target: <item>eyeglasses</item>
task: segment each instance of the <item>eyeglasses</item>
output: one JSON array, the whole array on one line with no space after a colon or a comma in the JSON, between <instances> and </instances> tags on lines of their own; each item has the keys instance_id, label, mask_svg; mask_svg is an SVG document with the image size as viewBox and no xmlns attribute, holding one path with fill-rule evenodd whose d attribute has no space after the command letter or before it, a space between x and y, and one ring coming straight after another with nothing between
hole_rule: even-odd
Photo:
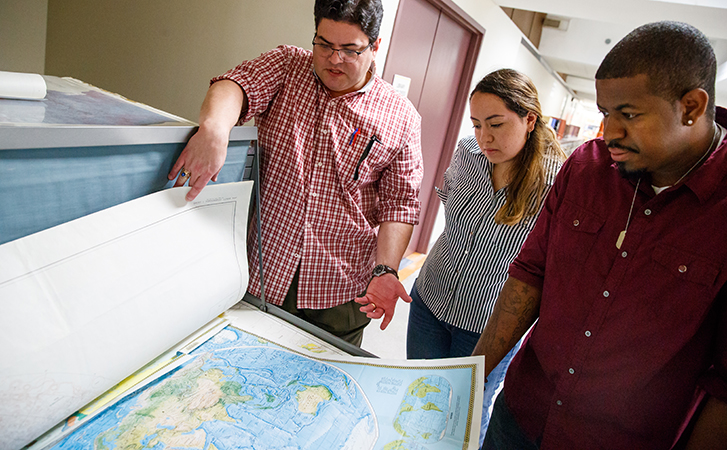
<instances>
[{"instance_id":1,"label":"eyeglasses","mask_svg":"<svg viewBox=\"0 0 727 450\"><path fill-rule=\"evenodd\" d=\"M334 53L334 52L338 52L339 59L345 63L352 63L357 61L358 57L373 45L371 44L367 45L365 48L359 51L348 49L338 49L334 48L328 44L318 43L314 40L312 43L314 50L318 49L320 55L326 58L330 58Z\"/></svg>"}]
</instances>

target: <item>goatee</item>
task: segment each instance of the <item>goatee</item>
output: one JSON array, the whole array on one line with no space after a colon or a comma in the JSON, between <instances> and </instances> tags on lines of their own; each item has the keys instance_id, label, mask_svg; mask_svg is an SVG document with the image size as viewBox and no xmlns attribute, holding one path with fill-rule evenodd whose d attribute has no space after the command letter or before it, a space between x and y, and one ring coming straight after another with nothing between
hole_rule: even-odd
<instances>
[{"instance_id":1,"label":"goatee","mask_svg":"<svg viewBox=\"0 0 727 450\"><path fill-rule=\"evenodd\" d=\"M617 167L620 175L624 178L631 181L635 182L644 176L648 173L645 169L628 170L623 162L616 162Z\"/></svg>"}]
</instances>

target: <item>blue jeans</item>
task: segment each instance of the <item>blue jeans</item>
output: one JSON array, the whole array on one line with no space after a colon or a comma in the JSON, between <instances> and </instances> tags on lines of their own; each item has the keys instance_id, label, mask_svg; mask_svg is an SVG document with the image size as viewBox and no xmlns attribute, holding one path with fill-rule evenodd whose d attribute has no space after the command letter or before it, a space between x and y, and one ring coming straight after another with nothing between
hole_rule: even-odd
<instances>
[{"instance_id":1,"label":"blue jeans","mask_svg":"<svg viewBox=\"0 0 727 450\"><path fill-rule=\"evenodd\" d=\"M407 336L407 359L432 359L470 356L474 349L481 334L472 332L459 328L437 319L424 303L418 293L415 282L410 294L412 298L409 314Z\"/></svg>"},{"instance_id":2,"label":"blue jeans","mask_svg":"<svg viewBox=\"0 0 727 450\"><path fill-rule=\"evenodd\" d=\"M451 325L436 318L424 303L418 293L415 282L410 294L412 300L409 313L407 336L407 359L431 359L470 356L479 340L480 334L471 332ZM497 393L501 390L507 369L514 355L521 345L522 339L503 359L489 375L484 392L480 439L481 446L488 427L491 408Z\"/></svg>"}]
</instances>

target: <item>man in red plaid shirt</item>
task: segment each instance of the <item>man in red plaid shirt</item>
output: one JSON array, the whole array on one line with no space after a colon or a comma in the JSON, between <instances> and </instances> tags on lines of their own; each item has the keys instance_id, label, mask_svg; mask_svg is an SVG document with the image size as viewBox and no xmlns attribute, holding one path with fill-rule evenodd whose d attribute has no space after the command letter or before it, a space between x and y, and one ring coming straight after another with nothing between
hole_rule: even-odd
<instances>
[{"instance_id":1,"label":"man in red plaid shirt","mask_svg":"<svg viewBox=\"0 0 727 450\"><path fill-rule=\"evenodd\" d=\"M312 51L283 45L241 65L214 79L201 109L199 131L192 137L169 174L178 187L189 181L188 202L194 199L210 179L214 181L225 160L231 127L255 119L262 151L261 166L262 237L266 300L358 346L370 318L382 318L382 330L390 323L398 297L411 302L396 273L421 209L418 197L423 170L420 139L420 117L411 103L375 74L374 59L382 38L378 37L383 10L380 0L316 0L314 12L316 27ZM250 275L249 292L257 296L261 295L256 226L251 229L248 244Z\"/></svg>"}]
</instances>

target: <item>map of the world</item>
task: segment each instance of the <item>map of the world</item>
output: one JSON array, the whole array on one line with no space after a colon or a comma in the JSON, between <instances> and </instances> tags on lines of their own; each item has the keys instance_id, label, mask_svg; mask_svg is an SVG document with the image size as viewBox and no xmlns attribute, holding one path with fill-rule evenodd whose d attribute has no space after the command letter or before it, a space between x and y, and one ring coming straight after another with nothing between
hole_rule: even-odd
<instances>
[{"instance_id":1,"label":"map of the world","mask_svg":"<svg viewBox=\"0 0 727 450\"><path fill-rule=\"evenodd\" d=\"M464 448L462 440L444 440L447 430L459 428L451 422L453 390L449 380L439 375L418 376L406 385L399 379L383 376L377 378L375 401L391 410L385 423L379 423L375 409L365 391L352 374L362 370L360 366L344 362L318 360L306 357L229 326L223 331L193 352L193 359L120 401L75 430L54 446L52 450L181 449L218 450L251 449L405 449Z\"/></svg>"}]
</instances>

